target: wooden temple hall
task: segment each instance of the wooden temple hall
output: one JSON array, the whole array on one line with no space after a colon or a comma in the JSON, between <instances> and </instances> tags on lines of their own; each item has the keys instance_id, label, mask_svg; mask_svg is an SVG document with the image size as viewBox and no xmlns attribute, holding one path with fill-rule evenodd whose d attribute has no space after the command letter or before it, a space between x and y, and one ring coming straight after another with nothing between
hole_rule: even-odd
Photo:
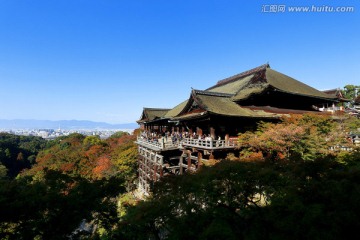
<instances>
[{"instance_id":1,"label":"wooden temple hall","mask_svg":"<svg viewBox=\"0 0 360 240\"><path fill-rule=\"evenodd\" d=\"M139 157L139 188L146 194L150 192L154 182L158 181L162 176L170 174L181 174L188 171L195 171L212 159L222 159L235 148L238 134L255 128L258 121L277 121L283 115L294 113L300 114L318 111L325 106L334 106L339 100L335 94L329 94L322 92L270 68L269 64L266 64L219 81L214 85L205 90L199 90L191 89L189 98L171 109L149 108L144 108L140 120L137 121L143 131L137 138Z\"/></svg>"}]
</instances>

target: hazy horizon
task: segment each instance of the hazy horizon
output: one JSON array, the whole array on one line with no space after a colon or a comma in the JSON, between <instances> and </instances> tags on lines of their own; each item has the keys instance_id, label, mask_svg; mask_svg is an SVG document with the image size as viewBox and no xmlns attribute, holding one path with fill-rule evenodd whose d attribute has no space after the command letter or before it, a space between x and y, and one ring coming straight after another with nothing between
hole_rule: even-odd
<instances>
[{"instance_id":1,"label":"hazy horizon","mask_svg":"<svg viewBox=\"0 0 360 240\"><path fill-rule=\"evenodd\" d=\"M113 125L130 124L137 124L136 121L132 122L111 122L99 121L95 121L84 119L60 119L56 120L42 119L24 119L26 118L10 119L0 118L0 122L1 120L10 121L46 121L55 122L66 121L70 121L89 122L93 122L104 123Z\"/></svg>"}]
</instances>

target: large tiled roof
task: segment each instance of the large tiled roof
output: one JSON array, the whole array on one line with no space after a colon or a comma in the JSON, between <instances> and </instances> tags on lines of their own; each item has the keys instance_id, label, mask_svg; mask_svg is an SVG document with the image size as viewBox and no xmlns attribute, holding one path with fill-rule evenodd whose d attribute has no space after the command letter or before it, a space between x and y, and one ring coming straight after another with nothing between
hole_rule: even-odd
<instances>
[{"instance_id":1,"label":"large tiled roof","mask_svg":"<svg viewBox=\"0 0 360 240\"><path fill-rule=\"evenodd\" d=\"M184 101L176 106L172 109L167 112L164 117L167 118L171 118L178 115L183 109L185 107L189 100L185 100L187 101Z\"/></svg>"},{"instance_id":2,"label":"large tiled roof","mask_svg":"<svg viewBox=\"0 0 360 240\"><path fill-rule=\"evenodd\" d=\"M211 90L215 88L236 82L245 78L246 77L262 71L265 70L270 67L269 64L265 64L260 66L249 70L224 79L217 82L217 84L207 89L207 90Z\"/></svg>"},{"instance_id":3,"label":"large tiled roof","mask_svg":"<svg viewBox=\"0 0 360 240\"><path fill-rule=\"evenodd\" d=\"M237 80L237 81L228 82L227 84L216 85L213 87L207 90L207 91L212 92L219 92L233 94L235 95L238 91L248 84L248 82L252 79L254 75L252 74L250 75L249 75Z\"/></svg>"},{"instance_id":4,"label":"large tiled roof","mask_svg":"<svg viewBox=\"0 0 360 240\"><path fill-rule=\"evenodd\" d=\"M246 99L252 95L261 93L271 87L274 89L287 93L311 97L325 99L330 100L334 100L338 98L332 95L327 94L298 81L295 79L276 71L270 68L271 67L267 64L258 67L242 73L233 76L220 81L215 85L207 89L206 91L227 93L234 94L233 99L234 101L238 101Z\"/></svg>"},{"instance_id":5,"label":"large tiled roof","mask_svg":"<svg viewBox=\"0 0 360 240\"><path fill-rule=\"evenodd\" d=\"M147 119L163 118L161 119L186 119L204 116L204 114L214 114L230 116L244 117L277 118L282 113L291 113L290 109L285 110L271 109L264 107L241 107L241 101L245 100L254 95L263 93L269 90L324 100L330 102L335 102L339 99L335 95L319 91L295 79L274 70L270 68L269 64L265 64L260 66L233 76L219 81L213 86L204 91L196 90L192 90L189 99L179 104L172 109L143 109ZM194 101L200 107L201 111L194 111L193 105Z\"/></svg>"},{"instance_id":6,"label":"large tiled roof","mask_svg":"<svg viewBox=\"0 0 360 240\"><path fill-rule=\"evenodd\" d=\"M189 109L193 102L195 102L208 114L224 115L228 116L239 117L268 118L275 118L280 117L276 114L270 113L260 110L253 110L246 108L241 107L230 98L234 95L214 92L210 92L197 90L192 90L191 96L188 102L181 111L176 118L187 119L193 117L197 117L205 114L202 112L195 112L185 113Z\"/></svg>"},{"instance_id":7,"label":"large tiled roof","mask_svg":"<svg viewBox=\"0 0 360 240\"><path fill-rule=\"evenodd\" d=\"M207 91L213 91L226 93L230 93L234 94L233 99L234 101L238 101L246 99L252 95L261 93L265 91L270 87L279 91L287 93L305 96L330 100L334 100L338 97L327 94L305 84L293 78L272 69L266 64L242 73L233 76L220 81L215 85L207 89Z\"/></svg>"},{"instance_id":8,"label":"large tiled roof","mask_svg":"<svg viewBox=\"0 0 360 240\"><path fill-rule=\"evenodd\" d=\"M219 96L210 95L203 93L196 93L196 97L208 111L215 114L232 116L245 117L275 117L274 114L269 114L262 111L257 112L252 110L243 108L239 105L232 101L232 99L228 96L223 96L219 95Z\"/></svg>"},{"instance_id":9,"label":"large tiled roof","mask_svg":"<svg viewBox=\"0 0 360 240\"><path fill-rule=\"evenodd\" d=\"M289 93L301 95L326 99L334 99L338 98L335 96L331 96L305 84L277 71L276 71L269 68L267 69L266 70L266 79L269 84L278 90Z\"/></svg>"},{"instance_id":10,"label":"large tiled roof","mask_svg":"<svg viewBox=\"0 0 360 240\"><path fill-rule=\"evenodd\" d=\"M146 121L153 121L153 120L161 118L165 116L165 114L171 109L157 108L144 108L141 116L140 120L137 121L138 123Z\"/></svg>"}]
</instances>

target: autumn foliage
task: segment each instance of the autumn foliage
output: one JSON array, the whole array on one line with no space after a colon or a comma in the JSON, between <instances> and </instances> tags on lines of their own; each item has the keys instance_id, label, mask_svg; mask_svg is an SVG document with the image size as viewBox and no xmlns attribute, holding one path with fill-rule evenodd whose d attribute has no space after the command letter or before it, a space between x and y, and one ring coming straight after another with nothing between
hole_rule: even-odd
<instances>
[{"instance_id":1,"label":"autumn foliage","mask_svg":"<svg viewBox=\"0 0 360 240\"><path fill-rule=\"evenodd\" d=\"M347 134L348 130L345 121L336 121L328 116L310 115L293 115L289 117L284 117L280 123L269 123L261 122L258 126L257 132L247 132L239 135L239 140L240 158L246 161L259 160L282 160L286 159L311 160L331 154L333 154L345 147L351 147L351 142L347 141Z\"/></svg>"},{"instance_id":2,"label":"autumn foliage","mask_svg":"<svg viewBox=\"0 0 360 240\"><path fill-rule=\"evenodd\" d=\"M125 188L129 188L136 173L136 155L137 149L134 143L136 136L123 132L119 132L105 141L97 136L85 136L77 133L50 141L33 138L21 138L11 135L0 135L0 158L9 154L9 165L6 161L6 168L12 163L19 167L22 162L30 162L34 156L32 169L23 170L15 179L8 178L6 169L0 164L0 221L0 239L85 239L91 232L74 233L82 221L90 223L98 229L110 229L117 221L117 204L116 197L125 192ZM35 154L40 150L35 161Z\"/></svg>"},{"instance_id":3,"label":"autumn foliage","mask_svg":"<svg viewBox=\"0 0 360 240\"><path fill-rule=\"evenodd\" d=\"M44 169L56 170L67 174L71 176L77 176L92 180L106 178L117 175L121 175L130 179L136 174L137 154L137 149L134 143L136 136L125 133L117 134L104 141L97 136L84 136L80 134L72 134L66 137L59 138L49 143L49 147L39 153L36 159L36 164L28 171L23 175L33 175Z\"/></svg>"}]
</instances>

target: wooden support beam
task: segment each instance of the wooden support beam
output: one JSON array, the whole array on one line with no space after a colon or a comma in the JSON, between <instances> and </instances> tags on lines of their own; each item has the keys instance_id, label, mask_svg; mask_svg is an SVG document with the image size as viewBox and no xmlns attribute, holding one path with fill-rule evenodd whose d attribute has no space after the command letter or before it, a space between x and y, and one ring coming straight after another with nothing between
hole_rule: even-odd
<instances>
[{"instance_id":1,"label":"wooden support beam","mask_svg":"<svg viewBox=\"0 0 360 240\"><path fill-rule=\"evenodd\" d=\"M215 136L216 138L215 133L215 128L211 127L210 128L210 136L213 137L211 138L215 140Z\"/></svg>"},{"instance_id":2,"label":"wooden support beam","mask_svg":"<svg viewBox=\"0 0 360 240\"><path fill-rule=\"evenodd\" d=\"M183 157L181 154L179 161L180 171L180 175L184 174L183 173L183 165L182 167L183 161Z\"/></svg>"},{"instance_id":3,"label":"wooden support beam","mask_svg":"<svg viewBox=\"0 0 360 240\"><path fill-rule=\"evenodd\" d=\"M198 169L200 169L202 164L202 154L199 150L198 152Z\"/></svg>"},{"instance_id":4,"label":"wooden support beam","mask_svg":"<svg viewBox=\"0 0 360 240\"><path fill-rule=\"evenodd\" d=\"M191 171L196 171L196 168L192 167L188 168L188 165L186 164L182 164L183 168L193 170Z\"/></svg>"},{"instance_id":5,"label":"wooden support beam","mask_svg":"<svg viewBox=\"0 0 360 240\"><path fill-rule=\"evenodd\" d=\"M155 179L153 179L155 183L157 180L157 166L158 165L154 164L154 177L153 178Z\"/></svg>"},{"instance_id":6,"label":"wooden support beam","mask_svg":"<svg viewBox=\"0 0 360 240\"><path fill-rule=\"evenodd\" d=\"M197 127L197 131L196 129L197 133L197 135L200 136L204 135L203 134L203 132L201 128Z\"/></svg>"},{"instance_id":7,"label":"wooden support beam","mask_svg":"<svg viewBox=\"0 0 360 240\"><path fill-rule=\"evenodd\" d=\"M188 169L190 169L191 165L191 151L188 151L188 157L187 161Z\"/></svg>"},{"instance_id":8,"label":"wooden support beam","mask_svg":"<svg viewBox=\"0 0 360 240\"><path fill-rule=\"evenodd\" d=\"M226 134L225 137L225 146L228 146L229 144L229 134Z\"/></svg>"},{"instance_id":9,"label":"wooden support beam","mask_svg":"<svg viewBox=\"0 0 360 240\"><path fill-rule=\"evenodd\" d=\"M212 150L210 153L209 159L212 160L214 159L214 156Z\"/></svg>"}]
</instances>

